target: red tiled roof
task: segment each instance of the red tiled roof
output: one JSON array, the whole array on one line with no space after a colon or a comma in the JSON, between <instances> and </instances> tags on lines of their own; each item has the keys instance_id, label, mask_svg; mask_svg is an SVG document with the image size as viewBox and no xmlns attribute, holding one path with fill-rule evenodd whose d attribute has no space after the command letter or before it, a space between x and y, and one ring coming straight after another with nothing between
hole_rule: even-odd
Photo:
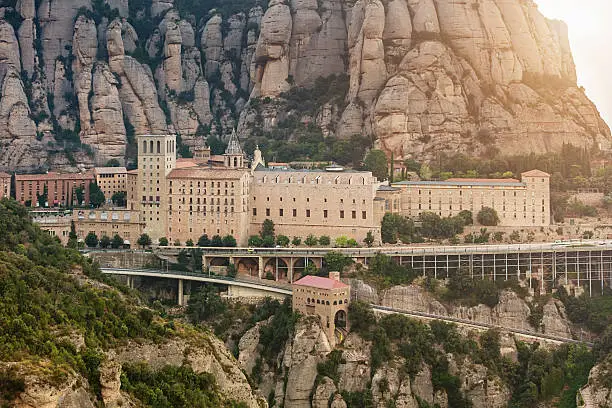
<instances>
[{"instance_id":1,"label":"red tiled roof","mask_svg":"<svg viewBox=\"0 0 612 408\"><path fill-rule=\"evenodd\" d=\"M16 181L24 181L32 180L30 181L45 180L75 180L90 179L94 179L94 174L89 172L85 173L64 173L48 172L50 173L38 174L28 174L16 175Z\"/></svg>"},{"instance_id":2,"label":"red tiled roof","mask_svg":"<svg viewBox=\"0 0 612 408\"><path fill-rule=\"evenodd\" d=\"M503 179L493 179L467 178L451 178L444 181L455 182L464 182L468 183L473 182L482 182L489 183L491 182L502 183L506 182L511 183L519 183L520 181L516 179L509 178Z\"/></svg>"},{"instance_id":3,"label":"red tiled roof","mask_svg":"<svg viewBox=\"0 0 612 408\"><path fill-rule=\"evenodd\" d=\"M206 179L210 178L219 179L239 179L245 175L248 171L248 169L238 169L207 167L199 167L175 168L168 175L169 179L183 178Z\"/></svg>"},{"instance_id":4,"label":"red tiled roof","mask_svg":"<svg viewBox=\"0 0 612 408\"><path fill-rule=\"evenodd\" d=\"M321 289L337 289L344 288L348 287L348 285L334 279L329 278L310 275L308 275L293 283L296 285L313 287Z\"/></svg>"}]
</instances>

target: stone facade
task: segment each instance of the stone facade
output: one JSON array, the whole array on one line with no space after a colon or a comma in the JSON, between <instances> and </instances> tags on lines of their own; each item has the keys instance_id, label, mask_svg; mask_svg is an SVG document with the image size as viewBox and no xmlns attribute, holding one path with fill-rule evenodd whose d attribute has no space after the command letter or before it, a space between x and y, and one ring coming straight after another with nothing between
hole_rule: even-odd
<instances>
[{"instance_id":1,"label":"stone facade","mask_svg":"<svg viewBox=\"0 0 612 408\"><path fill-rule=\"evenodd\" d=\"M56 237L65 245L68 243L73 218L69 211L65 212L61 210L34 210L29 213L33 222L39 226L41 230L45 231L50 235Z\"/></svg>"},{"instance_id":2,"label":"stone facade","mask_svg":"<svg viewBox=\"0 0 612 408\"><path fill-rule=\"evenodd\" d=\"M142 219L147 225L145 229L155 243L163 236L171 242L197 241L201 235L232 235L240 245L246 245L249 236L258 234L265 219L272 219L275 224L275 233L290 236L327 235L333 238L343 235L361 242L370 230L376 237L380 236L381 211L375 209L375 197L379 184L370 172L364 172L315 170L296 171L288 168L272 169L264 167L260 150L256 150L253 165L249 168L235 132L231 137L225 154L219 157L204 153L192 159L176 159L175 136L138 136L139 156L138 177L134 186L134 176L130 174L128 184L128 208L140 211Z\"/></svg>"},{"instance_id":3,"label":"stone facade","mask_svg":"<svg viewBox=\"0 0 612 408\"><path fill-rule=\"evenodd\" d=\"M379 184L370 172L343 171L338 173L321 170L299 171L284 169L273 170L259 166L254 171L250 202L251 212L251 234L258 234L265 219L272 219L275 224L275 233L291 237L297 235L304 237L310 235L319 236L324 235L335 237L343 235L361 242L369 231L376 236L380 236L380 221L374 210L374 200Z\"/></svg>"},{"instance_id":4,"label":"stone facade","mask_svg":"<svg viewBox=\"0 0 612 408\"><path fill-rule=\"evenodd\" d=\"M512 179L451 179L443 181L399 182L391 185L401 191L401 198L398 209L396 199L396 193L384 190L379 192L379 196L385 198L385 206L392 212L397 212L409 217L417 217L424 212L433 212L443 217L454 216L465 210L471 211L474 216L484 207L490 207L496 210L500 220L498 225L519 227L536 226L547 226L551 224L550 203L550 175L538 170L533 170L521 174L521 181Z\"/></svg>"},{"instance_id":5,"label":"stone facade","mask_svg":"<svg viewBox=\"0 0 612 408\"><path fill-rule=\"evenodd\" d=\"M77 236L79 240L84 240L88 233L93 232L100 238L106 235L110 238L117 234L124 239L125 244L135 246L138 239L145 229L145 224L141 220L140 215L137 211L133 211L123 208L114 208L110 209L80 210L74 212L73 217Z\"/></svg>"},{"instance_id":6,"label":"stone facade","mask_svg":"<svg viewBox=\"0 0 612 408\"><path fill-rule=\"evenodd\" d=\"M6 197L10 197L11 195L11 175L6 173L0 172L0 199Z\"/></svg>"},{"instance_id":7,"label":"stone facade","mask_svg":"<svg viewBox=\"0 0 612 408\"><path fill-rule=\"evenodd\" d=\"M47 193L47 202L49 207L79 205L84 203L77 203L76 188L83 188L83 202L89 204L89 186L95 179L93 173L58 173L50 172L45 174L27 174L15 176L15 194L16 200L22 204L32 206L38 206L38 196L43 195L46 187Z\"/></svg>"},{"instance_id":8,"label":"stone facade","mask_svg":"<svg viewBox=\"0 0 612 408\"><path fill-rule=\"evenodd\" d=\"M111 202L112 196L116 193L123 192L127 192L127 169L124 167L97 167L94 169L95 181L98 186L104 194L107 202Z\"/></svg>"},{"instance_id":9,"label":"stone facade","mask_svg":"<svg viewBox=\"0 0 612 408\"><path fill-rule=\"evenodd\" d=\"M336 336L336 327L343 329L347 328L347 318L350 295L350 286L347 285L340 281L340 276L339 272L330 272L329 278L308 275L293 283L292 288L293 292L292 301L292 306L293 310L305 315L314 315L320 318L321 326L332 344L335 344Z\"/></svg>"}]
</instances>

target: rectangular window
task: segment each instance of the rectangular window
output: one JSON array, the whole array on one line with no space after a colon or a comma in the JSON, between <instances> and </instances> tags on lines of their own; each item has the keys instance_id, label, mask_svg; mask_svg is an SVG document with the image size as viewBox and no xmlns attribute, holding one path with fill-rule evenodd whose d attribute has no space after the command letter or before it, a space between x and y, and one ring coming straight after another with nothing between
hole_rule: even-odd
<instances>
[{"instance_id":1,"label":"rectangular window","mask_svg":"<svg viewBox=\"0 0 612 408\"><path fill-rule=\"evenodd\" d=\"M297 217L297 209L293 209L292 211L292 215L293 217Z\"/></svg>"},{"instance_id":2,"label":"rectangular window","mask_svg":"<svg viewBox=\"0 0 612 408\"><path fill-rule=\"evenodd\" d=\"M281 216L281 218L284 214L284 210L283 209L279 209L279 216Z\"/></svg>"},{"instance_id":3,"label":"rectangular window","mask_svg":"<svg viewBox=\"0 0 612 408\"><path fill-rule=\"evenodd\" d=\"M352 219L356 219L356 212L357 211L353 210L351 215L352 217Z\"/></svg>"},{"instance_id":4,"label":"rectangular window","mask_svg":"<svg viewBox=\"0 0 612 408\"><path fill-rule=\"evenodd\" d=\"M344 217L344 212L342 209L340 212L340 218L343 219Z\"/></svg>"},{"instance_id":5,"label":"rectangular window","mask_svg":"<svg viewBox=\"0 0 612 408\"><path fill-rule=\"evenodd\" d=\"M367 219L367 213L366 211L362 211L362 219L365 219L363 220Z\"/></svg>"},{"instance_id":6,"label":"rectangular window","mask_svg":"<svg viewBox=\"0 0 612 408\"><path fill-rule=\"evenodd\" d=\"M328 210L323 210L323 214L324 218L328 218Z\"/></svg>"},{"instance_id":7,"label":"rectangular window","mask_svg":"<svg viewBox=\"0 0 612 408\"><path fill-rule=\"evenodd\" d=\"M310 216L310 209L307 209L306 212L306 217L309 218Z\"/></svg>"},{"instance_id":8,"label":"rectangular window","mask_svg":"<svg viewBox=\"0 0 612 408\"><path fill-rule=\"evenodd\" d=\"M253 216L257 216L257 208L253 208L252 210Z\"/></svg>"},{"instance_id":9,"label":"rectangular window","mask_svg":"<svg viewBox=\"0 0 612 408\"><path fill-rule=\"evenodd\" d=\"M266 210L266 216L269 217L270 215L270 210L268 207Z\"/></svg>"}]
</instances>

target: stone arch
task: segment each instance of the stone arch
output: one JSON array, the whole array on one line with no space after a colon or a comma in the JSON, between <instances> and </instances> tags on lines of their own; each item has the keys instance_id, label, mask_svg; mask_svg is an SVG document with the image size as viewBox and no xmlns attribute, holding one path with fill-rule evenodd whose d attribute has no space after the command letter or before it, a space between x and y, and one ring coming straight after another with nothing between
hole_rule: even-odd
<instances>
[{"instance_id":1,"label":"stone arch","mask_svg":"<svg viewBox=\"0 0 612 408\"><path fill-rule=\"evenodd\" d=\"M258 275L259 264L257 259L253 258L240 258L236 264L238 275L254 277L257 277Z\"/></svg>"},{"instance_id":2,"label":"stone arch","mask_svg":"<svg viewBox=\"0 0 612 408\"><path fill-rule=\"evenodd\" d=\"M209 266L227 266L229 265L229 261L228 258L222 257L211 257L209 261Z\"/></svg>"},{"instance_id":3,"label":"stone arch","mask_svg":"<svg viewBox=\"0 0 612 408\"><path fill-rule=\"evenodd\" d=\"M283 258L277 257L272 258L268 259L264 266L264 279L269 272L274 276L274 280L278 281L279 280L287 280L288 274L288 270L289 270L287 262Z\"/></svg>"},{"instance_id":4,"label":"stone arch","mask_svg":"<svg viewBox=\"0 0 612 408\"><path fill-rule=\"evenodd\" d=\"M334 318L334 323L335 327L340 328L346 328L347 326L347 314L345 310L339 310L335 313Z\"/></svg>"}]
</instances>

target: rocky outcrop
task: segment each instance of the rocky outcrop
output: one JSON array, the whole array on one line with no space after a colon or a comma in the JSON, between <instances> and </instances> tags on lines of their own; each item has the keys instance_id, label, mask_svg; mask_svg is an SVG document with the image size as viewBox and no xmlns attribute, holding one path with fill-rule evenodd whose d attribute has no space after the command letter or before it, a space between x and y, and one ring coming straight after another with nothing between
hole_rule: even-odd
<instances>
[{"instance_id":1,"label":"rocky outcrop","mask_svg":"<svg viewBox=\"0 0 612 408\"><path fill-rule=\"evenodd\" d=\"M105 0L99 4L88 0L17 0L15 8L23 20L16 28L0 18L0 65L10 66L27 79L24 87L37 131L51 151L40 153L35 142L24 150L32 159L11 161L21 169L67 161L61 157L62 141L56 145L52 136L63 130L80 132L81 141L91 146L95 157L85 161L90 164L123 154L115 145L122 139L120 125L112 129L110 137L95 130L88 90L93 89L94 65L106 63L119 78L117 89L123 114L138 133L175 130L189 147L209 133L222 138L238 125L245 137L271 131L290 114L283 103L266 105L265 112L252 112L250 98L278 98L293 86L311 87L318 78L338 74L349 75L348 92L296 119L306 123L315 123L326 137L371 136L382 149L398 158L416 157L426 161L442 151L479 155L556 151L567 142L578 146L596 145L605 150L612 148L611 132L583 90L579 88L565 24L544 18L533 0L485 0L466 2L447 0L359 0L355 1L309 0L271 0L266 9L255 3L241 10L232 7L188 10L182 2L178 12L172 0L154 0L144 5L129 4L128 0ZM479 132L492 134L492 144L478 139ZM9 162L4 160L0 167L7 170ZM98 101L110 96L102 93Z\"/></svg>"},{"instance_id":2,"label":"rocky outcrop","mask_svg":"<svg viewBox=\"0 0 612 408\"><path fill-rule=\"evenodd\" d=\"M196 373L207 372L214 376L220 392L226 399L232 399L242 403L251 408L260 408L262 400L254 395L245 376L223 343L214 336L206 334L199 334L192 338L171 340L162 344L132 344L115 350L108 354L107 361L103 370L105 381L103 385L103 395L107 395L110 401L117 401L120 397L119 382L117 382L117 370L120 370L120 365L127 362L146 361L152 369L160 368L165 365L179 365L188 364Z\"/></svg>"},{"instance_id":3,"label":"rocky outcrop","mask_svg":"<svg viewBox=\"0 0 612 408\"><path fill-rule=\"evenodd\" d=\"M23 390L11 406L19 408L52 408L56 407L69 408L92 408L96 407L89 396L87 380L71 370L59 369L53 372L52 365L49 361L41 361L36 364L27 362L11 363L0 363L0 372L9 373L24 380Z\"/></svg>"},{"instance_id":4,"label":"rocky outcrop","mask_svg":"<svg viewBox=\"0 0 612 408\"><path fill-rule=\"evenodd\" d=\"M269 3L269 7L262 19L260 33L251 70L255 86L252 97L262 97L277 96L282 92L288 90L291 85L287 81L289 73L289 43L291 36L293 22L290 8L280 0L273 0Z\"/></svg>"},{"instance_id":5,"label":"rocky outcrop","mask_svg":"<svg viewBox=\"0 0 612 408\"><path fill-rule=\"evenodd\" d=\"M405 286L394 286L379 292L371 286L358 279L350 279L348 282L358 299L380 305L402 310L422 312L442 316L446 316L504 327L522 330L538 330L530 326L529 319L531 312L528 303L512 291L506 290L501 293L498 304L492 308L483 304L469 307L461 305L443 304L421 286L416 284ZM550 299L543 307L543 317L539 331L546 334L568 338L572 338L571 328L563 304L556 299ZM513 354L512 349L507 352Z\"/></svg>"},{"instance_id":6,"label":"rocky outcrop","mask_svg":"<svg viewBox=\"0 0 612 408\"><path fill-rule=\"evenodd\" d=\"M591 369L587 385L582 388L577 395L576 400L578 408L595 408L608 407L612 406L612 384L610 380L610 372L612 372L612 354L609 354L604 360Z\"/></svg>"}]
</instances>

